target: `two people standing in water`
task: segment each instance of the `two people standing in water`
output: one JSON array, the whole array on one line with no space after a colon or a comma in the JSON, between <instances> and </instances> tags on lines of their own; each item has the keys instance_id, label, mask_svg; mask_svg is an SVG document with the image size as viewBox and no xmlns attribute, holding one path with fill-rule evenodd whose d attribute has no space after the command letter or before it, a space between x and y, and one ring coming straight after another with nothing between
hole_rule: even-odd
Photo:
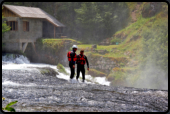
<instances>
[{"instance_id":1,"label":"two people standing in water","mask_svg":"<svg viewBox=\"0 0 170 114\"><path fill-rule=\"evenodd\" d=\"M74 45L72 47L72 51L69 51L67 54L68 59L69 63L70 71L71 71L70 78L70 83L74 77L75 73L75 64L77 64L77 74L76 78L78 82L79 82L78 80L80 72L82 73L82 82L86 81L85 80L85 65L87 62L87 70L89 70L89 65L87 57L84 55L84 50L80 50L80 54L78 55L76 55L77 47L78 46Z\"/></svg>"}]
</instances>

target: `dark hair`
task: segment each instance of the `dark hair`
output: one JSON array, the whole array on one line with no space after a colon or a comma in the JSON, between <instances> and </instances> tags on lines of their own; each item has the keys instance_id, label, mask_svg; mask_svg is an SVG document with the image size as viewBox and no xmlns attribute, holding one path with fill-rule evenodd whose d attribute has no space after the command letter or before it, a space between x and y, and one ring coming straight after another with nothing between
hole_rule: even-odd
<instances>
[{"instance_id":1,"label":"dark hair","mask_svg":"<svg viewBox=\"0 0 170 114\"><path fill-rule=\"evenodd\" d=\"M83 48L82 50L81 48L80 52L84 52Z\"/></svg>"}]
</instances>

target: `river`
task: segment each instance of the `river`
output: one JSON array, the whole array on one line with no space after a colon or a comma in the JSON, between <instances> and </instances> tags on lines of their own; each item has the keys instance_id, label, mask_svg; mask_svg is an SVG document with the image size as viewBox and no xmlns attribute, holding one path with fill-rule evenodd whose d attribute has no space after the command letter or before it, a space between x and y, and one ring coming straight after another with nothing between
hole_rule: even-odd
<instances>
[{"instance_id":1,"label":"river","mask_svg":"<svg viewBox=\"0 0 170 114\"><path fill-rule=\"evenodd\" d=\"M19 70L26 69L32 67L41 67L39 68L45 67L49 67L54 69L54 70L58 71L57 67L55 66L57 65L53 65L41 63L30 63L30 62L27 57L25 57L22 55L17 56L19 57L13 58L14 55L12 54L10 55L8 55L2 56L2 62L8 63L2 65L2 69L21 69ZM84 81L89 84L93 84L97 83L102 85L106 85L109 86L110 84L110 82L105 79L107 78L103 77L93 77L90 75L85 75L86 80ZM69 81L70 77L69 78L70 73L70 68L68 67L64 67L67 73L69 73L69 75L66 75L62 73L58 72L60 74L55 76L57 77ZM75 79L75 75L72 82L74 83L78 83L77 82ZM82 74L80 72L80 78L82 78ZM7 84L7 82L2 82L2 84ZM78 82L81 83L81 81Z\"/></svg>"},{"instance_id":2,"label":"river","mask_svg":"<svg viewBox=\"0 0 170 114\"><path fill-rule=\"evenodd\" d=\"M56 112L60 111L69 112L82 112L86 111L90 112L94 111L105 112L135 112L133 111L142 112L165 112L168 108L168 90L155 90L143 88L123 87L117 87L109 86L110 82L106 81L104 77L96 77L94 78L89 75L86 75L86 82L84 83L81 82L77 83L74 76L73 83L69 83L69 76L59 72L55 65L46 64L40 63L31 63L27 58L23 56L19 56L14 59L14 55L2 56L2 97L5 97L5 99L2 103L2 107L5 107L9 102L18 100L18 102L11 106L18 112ZM42 74L41 70L49 68L52 71L56 71L51 74ZM66 71L70 74L69 68L65 67Z\"/></svg>"}]
</instances>

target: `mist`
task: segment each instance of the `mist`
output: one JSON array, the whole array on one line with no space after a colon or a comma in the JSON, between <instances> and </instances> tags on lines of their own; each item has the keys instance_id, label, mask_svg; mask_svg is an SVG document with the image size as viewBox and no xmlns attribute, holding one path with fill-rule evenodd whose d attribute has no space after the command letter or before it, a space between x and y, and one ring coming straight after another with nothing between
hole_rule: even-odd
<instances>
[{"instance_id":1,"label":"mist","mask_svg":"<svg viewBox=\"0 0 170 114\"><path fill-rule=\"evenodd\" d=\"M148 63L144 66L145 67L138 70L141 72L138 78L135 82L133 86L138 88L142 88L157 89L168 90L168 75L166 74L164 69L160 68L160 66L158 66L152 62L150 61L152 60L149 60L145 63Z\"/></svg>"}]
</instances>

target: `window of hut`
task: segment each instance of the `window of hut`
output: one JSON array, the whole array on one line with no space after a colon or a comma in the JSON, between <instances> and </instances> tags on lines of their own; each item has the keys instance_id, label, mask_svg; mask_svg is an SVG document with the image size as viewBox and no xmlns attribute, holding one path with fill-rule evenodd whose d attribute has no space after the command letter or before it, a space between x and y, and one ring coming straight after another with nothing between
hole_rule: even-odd
<instances>
[{"instance_id":1,"label":"window of hut","mask_svg":"<svg viewBox=\"0 0 170 114\"><path fill-rule=\"evenodd\" d=\"M18 22L16 21L7 21L6 24L12 28L9 30L13 31L17 31L18 29Z\"/></svg>"},{"instance_id":2,"label":"window of hut","mask_svg":"<svg viewBox=\"0 0 170 114\"><path fill-rule=\"evenodd\" d=\"M29 31L29 22L25 21L23 21L23 31Z\"/></svg>"}]
</instances>

